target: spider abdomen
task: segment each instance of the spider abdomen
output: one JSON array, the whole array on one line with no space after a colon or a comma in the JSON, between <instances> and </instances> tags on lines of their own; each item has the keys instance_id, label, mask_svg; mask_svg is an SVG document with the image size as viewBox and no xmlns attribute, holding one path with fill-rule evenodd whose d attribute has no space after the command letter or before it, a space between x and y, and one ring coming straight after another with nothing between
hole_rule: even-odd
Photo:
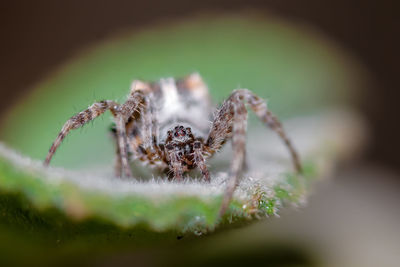
<instances>
[{"instance_id":1,"label":"spider abdomen","mask_svg":"<svg viewBox=\"0 0 400 267\"><path fill-rule=\"evenodd\" d=\"M211 103L208 89L199 74L194 73L183 79L177 80L172 78L160 79L156 86L153 85L157 91L153 96L157 99L153 102L157 103L156 112L159 125L160 138L165 140L165 136L163 136L168 130L176 125L183 125L186 127L191 127L195 134L205 136L209 129L209 124L211 117Z\"/></svg>"}]
</instances>

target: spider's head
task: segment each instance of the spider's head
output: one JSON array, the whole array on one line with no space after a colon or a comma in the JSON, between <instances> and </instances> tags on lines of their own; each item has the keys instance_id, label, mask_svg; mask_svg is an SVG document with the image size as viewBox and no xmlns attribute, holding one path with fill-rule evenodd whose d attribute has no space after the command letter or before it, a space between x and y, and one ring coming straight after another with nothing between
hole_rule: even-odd
<instances>
[{"instance_id":1,"label":"spider's head","mask_svg":"<svg viewBox=\"0 0 400 267\"><path fill-rule=\"evenodd\" d=\"M169 142L167 143L180 144L187 143L187 142L192 140L194 138L193 137L190 126L185 128L184 126L179 125L168 131L167 134L167 139Z\"/></svg>"},{"instance_id":2,"label":"spider's head","mask_svg":"<svg viewBox=\"0 0 400 267\"><path fill-rule=\"evenodd\" d=\"M167 138L165 142L165 149L167 153L169 161L177 160L180 161L183 167L182 171L185 171L194 167L193 156L196 141L195 140L190 127L186 127L178 125L167 132Z\"/></svg>"}]
</instances>

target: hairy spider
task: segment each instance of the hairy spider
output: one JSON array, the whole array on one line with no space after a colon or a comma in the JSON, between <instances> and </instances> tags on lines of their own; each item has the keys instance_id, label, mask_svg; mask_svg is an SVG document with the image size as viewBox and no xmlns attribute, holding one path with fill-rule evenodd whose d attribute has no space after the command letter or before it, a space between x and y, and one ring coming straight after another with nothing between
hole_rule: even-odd
<instances>
[{"instance_id":1,"label":"hairy spider","mask_svg":"<svg viewBox=\"0 0 400 267\"><path fill-rule=\"evenodd\" d=\"M176 80L172 78L161 79L157 82L145 82L137 80L133 81L126 103L121 104L108 100L97 102L69 119L64 125L50 149L44 163L48 165L56 150L70 130L78 128L109 110L114 117L115 125L111 129L117 145L116 164L115 168L117 176L132 177L129 161L138 160L145 162L171 175L174 180L181 181L185 172L195 168L200 170L205 181L210 181L210 175L205 161L215 154L227 140L232 139L233 153L229 176L226 189L220 211L220 215L224 214L229 204L245 164L246 147L245 142L247 119L246 104L252 109L261 121L277 133L290 151L295 170L301 172L300 160L294 148L285 133L280 122L267 108L266 102L247 89L234 90L213 115L208 89L198 72L181 79ZM210 129L210 119L212 124Z\"/></svg>"}]
</instances>

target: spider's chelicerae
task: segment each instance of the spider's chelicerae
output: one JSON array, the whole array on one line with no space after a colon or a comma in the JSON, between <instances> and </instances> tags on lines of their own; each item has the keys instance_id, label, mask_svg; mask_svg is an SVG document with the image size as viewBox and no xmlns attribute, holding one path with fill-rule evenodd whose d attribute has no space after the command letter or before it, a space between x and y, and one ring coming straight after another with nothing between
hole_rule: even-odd
<instances>
[{"instance_id":1,"label":"spider's chelicerae","mask_svg":"<svg viewBox=\"0 0 400 267\"><path fill-rule=\"evenodd\" d=\"M121 104L108 100L97 102L69 119L64 125L50 149L44 164L48 165L56 150L69 132L80 127L109 110L114 117L115 125L112 130L117 146L116 165L115 169L118 176L132 177L129 161L138 160L145 162L171 175L174 180L181 181L185 172L195 168L200 170L205 181L210 181L210 175L205 162L221 148L226 141L232 140L233 152L231 165L226 189L220 211L220 215L224 214L230 202L245 163L246 145L245 141L247 118L246 104L252 109L261 121L277 133L290 151L295 170L301 172L300 160L294 148L285 133L280 122L267 108L266 102L247 89L239 89L234 91L213 114L208 88L198 73L194 73L182 79L176 80L172 78L161 79L157 82L145 82L137 80L133 81L129 94L125 103ZM210 128L210 119L212 123Z\"/></svg>"}]
</instances>

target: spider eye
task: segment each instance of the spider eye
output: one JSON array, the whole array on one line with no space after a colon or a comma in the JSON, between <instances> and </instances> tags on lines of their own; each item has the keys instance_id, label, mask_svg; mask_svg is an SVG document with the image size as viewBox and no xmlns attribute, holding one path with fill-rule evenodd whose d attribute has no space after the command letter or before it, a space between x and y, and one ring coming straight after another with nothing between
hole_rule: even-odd
<instances>
[{"instance_id":1,"label":"spider eye","mask_svg":"<svg viewBox=\"0 0 400 267\"><path fill-rule=\"evenodd\" d=\"M178 137L178 133L176 131L174 134L175 137Z\"/></svg>"}]
</instances>

